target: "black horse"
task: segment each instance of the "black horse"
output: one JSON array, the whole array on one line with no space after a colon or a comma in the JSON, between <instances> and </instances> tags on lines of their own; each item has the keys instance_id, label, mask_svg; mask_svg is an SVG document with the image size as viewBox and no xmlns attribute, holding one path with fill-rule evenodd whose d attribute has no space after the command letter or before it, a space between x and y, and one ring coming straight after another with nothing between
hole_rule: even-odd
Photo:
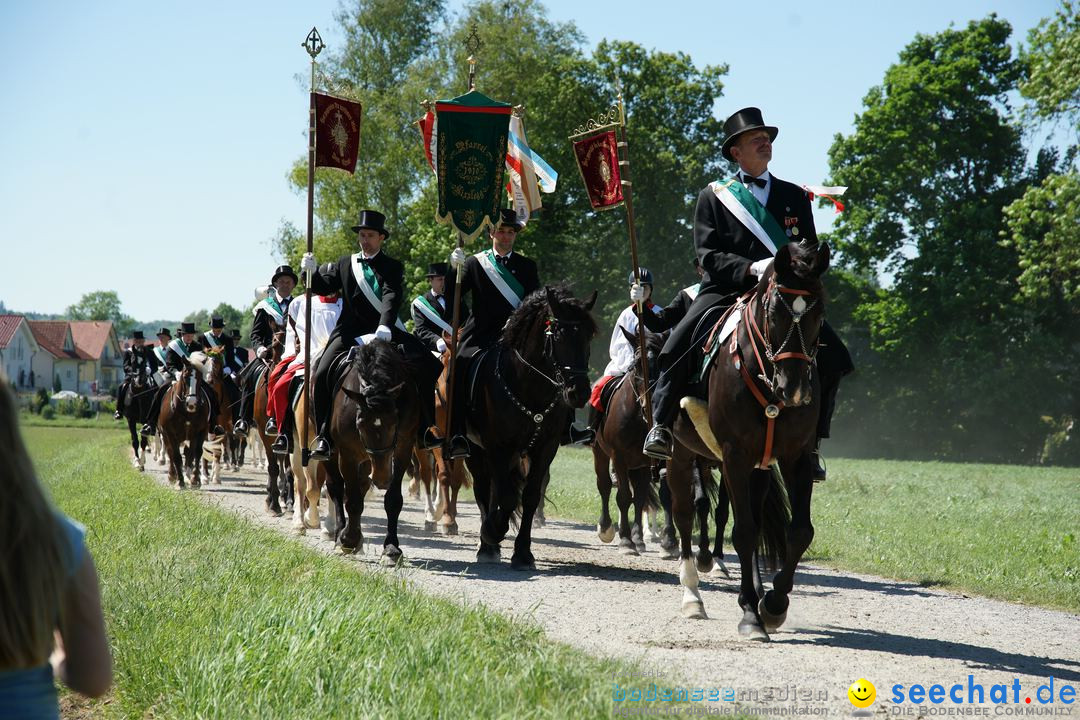
<instances>
[{"instance_id":1,"label":"black horse","mask_svg":"<svg viewBox=\"0 0 1080 720\"><path fill-rule=\"evenodd\" d=\"M399 346L380 340L375 340L355 350L336 391L330 429L337 455L324 464L327 475L327 493L333 503L341 550L350 553L362 548L363 540L360 522L365 496L371 484L385 491L384 504L387 520L381 563L394 565L403 558L397 532L398 519L403 503L401 484L403 476L410 465L420 418L420 399Z\"/></svg>"},{"instance_id":2,"label":"black horse","mask_svg":"<svg viewBox=\"0 0 1080 720\"><path fill-rule=\"evenodd\" d=\"M693 618L706 616L697 585L697 573L690 556L692 466L697 454L720 463L734 515L732 538L741 566L740 604L744 614L738 627L741 637L763 641L785 621L795 568L813 537L810 510L812 487L812 458L820 400L820 385L815 359L825 311L825 294L820 278L829 266L829 247L824 244L789 243L780 249L773 264L752 291L730 310L742 317L731 338L723 340L706 380L708 403L686 397L675 430L675 452L668 471L673 510L681 541L681 581L684 586L683 613ZM768 592L764 592L758 558L779 569Z\"/></svg>"},{"instance_id":3,"label":"black horse","mask_svg":"<svg viewBox=\"0 0 1080 720\"><path fill-rule=\"evenodd\" d=\"M542 496L542 485L574 408L583 407L589 396L588 368L590 344L598 329L590 312L596 300L595 290L588 300L576 299L566 287L546 287L529 295L509 318L495 347L473 360L476 389L468 405L467 418L469 438L475 448L467 460L482 521L477 560L492 563L499 559L499 548L519 507L521 512L511 565L516 569L533 569L536 563L530 548L533 517Z\"/></svg>"},{"instance_id":4,"label":"black horse","mask_svg":"<svg viewBox=\"0 0 1080 720\"><path fill-rule=\"evenodd\" d=\"M138 429L147 421L147 417L157 386L147 371L145 363L140 363L135 374L127 380L130 384L125 394L124 405L121 409L127 421L133 452L133 459L140 471L145 470L145 455L148 444L148 437L140 435ZM156 424L156 418L152 421Z\"/></svg>"}]
</instances>

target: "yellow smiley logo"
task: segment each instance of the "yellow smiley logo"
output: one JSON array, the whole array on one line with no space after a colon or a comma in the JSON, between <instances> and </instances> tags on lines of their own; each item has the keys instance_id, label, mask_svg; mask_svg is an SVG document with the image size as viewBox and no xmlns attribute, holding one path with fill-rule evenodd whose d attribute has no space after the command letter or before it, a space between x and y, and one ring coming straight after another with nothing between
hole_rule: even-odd
<instances>
[{"instance_id":1,"label":"yellow smiley logo","mask_svg":"<svg viewBox=\"0 0 1080 720\"><path fill-rule=\"evenodd\" d=\"M876 697L876 690L874 685L864 678L860 678L848 688L848 700L857 708L864 709L870 706L874 701Z\"/></svg>"}]
</instances>

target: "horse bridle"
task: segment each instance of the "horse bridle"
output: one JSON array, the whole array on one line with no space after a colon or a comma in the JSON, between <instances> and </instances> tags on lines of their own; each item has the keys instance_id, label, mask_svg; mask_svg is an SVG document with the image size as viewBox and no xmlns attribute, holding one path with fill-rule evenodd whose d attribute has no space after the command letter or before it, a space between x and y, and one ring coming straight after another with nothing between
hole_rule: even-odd
<instances>
[{"instance_id":1,"label":"horse bridle","mask_svg":"<svg viewBox=\"0 0 1080 720\"><path fill-rule=\"evenodd\" d=\"M753 298L744 308L744 317L751 331L750 340L760 371L759 377L771 393L775 394L779 360L794 359L806 362L808 374L820 348L817 339L811 349L807 348L801 325L802 319L819 303L820 298L813 295L810 291L786 287L776 282L775 274L770 280L764 300L758 300L762 304L765 333L759 328L753 310L753 302L760 297ZM770 341L770 328L769 324L770 308L769 300L774 297L793 319L783 340L774 350ZM764 356L772 368L771 376L765 375L765 366L758 351L758 341L763 348ZM784 351L793 337L798 337L799 351ZM795 296L795 300L790 303L784 298L785 294ZM804 298L811 297L809 304Z\"/></svg>"},{"instance_id":2,"label":"horse bridle","mask_svg":"<svg viewBox=\"0 0 1080 720\"><path fill-rule=\"evenodd\" d=\"M496 358L495 375L502 385L507 396L516 407L527 417L531 419L534 425L534 431L522 454L527 454L532 448L539 436L541 427L548 414L557 406L560 400L569 406L569 391L574 380L581 377L588 378L588 369L559 365L554 356L554 337L562 325L576 327L581 325L580 321L561 320L554 316L549 316L545 322L545 336L542 357L552 367L554 378L550 376L525 359L518 349L514 348L514 354L521 363L549 382L557 390L551 401L542 411L536 412L529 409L513 392L502 376L500 362Z\"/></svg>"}]
</instances>

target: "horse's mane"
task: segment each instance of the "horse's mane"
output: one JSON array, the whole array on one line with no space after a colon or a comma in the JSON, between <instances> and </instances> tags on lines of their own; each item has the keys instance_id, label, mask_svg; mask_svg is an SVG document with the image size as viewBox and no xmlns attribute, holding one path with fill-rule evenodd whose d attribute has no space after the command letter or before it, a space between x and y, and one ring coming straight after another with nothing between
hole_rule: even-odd
<instances>
[{"instance_id":1,"label":"horse's mane","mask_svg":"<svg viewBox=\"0 0 1080 720\"><path fill-rule=\"evenodd\" d=\"M367 405L374 408L391 406L395 404L396 398L389 390L405 380L405 370L404 359L390 342L375 340L361 346L354 359L354 365L367 387L365 399Z\"/></svg>"},{"instance_id":2,"label":"horse's mane","mask_svg":"<svg viewBox=\"0 0 1080 720\"><path fill-rule=\"evenodd\" d=\"M206 361L210 358L207 354L201 351L196 351L191 353L190 357L187 360L200 371L204 371Z\"/></svg>"},{"instance_id":3,"label":"horse's mane","mask_svg":"<svg viewBox=\"0 0 1080 720\"><path fill-rule=\"evenodd\" d=\"M801 242L787 244L782 250L790 259L789 264L782 272L778 271L776 262L769 266L769 272L764 273L758 285L766 285L771 277L775 275L777 282L787 287L809 291L817 295L824 295L824 287L821 278L827 266L830 253L827 245L817 244L807 247ZM819 253L824 255L824 268L819 267Z\"/></svg>"},{"instance_id":4,"label":"horse's mane","mask_svg":"<svg viewBox=\"0 0 1080 720\"><path fill-rule=\"evenodd\" d=\"M521 304L511 315L501 333L501 340L506 346L521 348L526 346L530 334L538 321L549 316L551 311L548 304L548 293L561 310L560 319L572 322L580 322L589 337L595 336L598 330L597 324L589 311L585 307L585 301L575 297L567 285L561 284L536 290L526 297Z\"/></svg>"}]
</instances>

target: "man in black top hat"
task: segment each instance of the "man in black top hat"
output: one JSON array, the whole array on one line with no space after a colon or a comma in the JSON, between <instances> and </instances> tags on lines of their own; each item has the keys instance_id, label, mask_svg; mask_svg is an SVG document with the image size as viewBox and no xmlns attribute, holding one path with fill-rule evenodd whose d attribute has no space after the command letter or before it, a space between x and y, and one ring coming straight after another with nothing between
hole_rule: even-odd
<instances>
[{"instance_id":1,"label":"man in black top hat","mask_svg":"<svg viewBox=\"0 0 1080 720\"><path fill-rule=\"evenodd\" d=\"M145 344L145 337L142 330L134 330L133 335L132 347L123 350L123 357L124 379L117 389L116 398L116 409L113 417L118 420L123 418L123 410L129 386L133 377L137 375L140 367L145 367L152 373L155 366L151 358L152 352Z\"/></svg>"},{"instance_id":2,"label":"man in black top hat","mask_svg":"<svg viewBox=\"0 0 1080 720\"><path fill-rule=\"evenodd\" d=\"M288 320L288 310L298 278L289 265L281 265L273 273L270 286L256 289L256 296L259 301L253 310L254 319L250 336L251 345L259 362L252 362L250 366L240 377L241 397L238 418L234 425L235 433L246 434L252 421L254 406L254 394L259 380L271 358L271 350L274 334L285 331Z\"/></svg>"},{"instance_id":3,"label":"man in black top hat","mask_svg":"<svg viewBox=\"0 0 1080 720\"><path fill-rule=\"evenodd\" d=\"M150 355L151 368L156 372L162 370L166 367L166 363L168 346L172 339L172 335L170 331L167 327L161 327L156 334L158 344L154 346Z\"/></svg>"},{"instance_id":4,"label":"man in black top hat","mask_svg":"<svg viewBox=\"0 0 1080 720\"><path fill-rule=\"evenodd\" d=\"M232 337L224 332L225 325L222 316L212 316L209 325L210 329L204 332L201 342L208 351L217 348L221 348L224 376L223 381L229 404L237 412L240 401L240 390L237 384L235 375L237 370L234 343Z\"/></svg>"},{"instance_id":5,"label":"man in black top hat","mask_svg":"<svg viewBox=\"0 0 1080 720\"><path fill-rule=\"evenodd\" d=\"M357 233L361 251L319 267L313 255L308 253L303 257L302 271L309 274L311 291L321 295L340 294L343 302L340 318L315 369L314 396L314 412L318 434L312 448L311 459L328 460L332 449L329 436L329 425L332 412L334 378L331 372L334 359L356 344L379 339L401 345L406 361L411 368L420 398L420 419L417 442L424 449L436 448L440 442L430 429L434 422L434 393L442 365L415 336L406 332L398 314L404 297L404 269L402 263L381 250L389 235L383 214L372 210L364 210L357 225L351 228Z\"/></svg>"},{"instance_id":6,"label":"man in black top hat","mask_svg":"<svg viewBox=\"0 0 1080 720\"><path fill-rule=\"evenodd\" d=\"M524 227L513 209L501 209L498 223L489 230L492 248L467 257L462 248L455 248L450 258L450 270L446 277L446 295L451 303L454 295L458 268L462 268L462 307L466 296L471 294L471 314L461 327L455 366L454 406L451 415L450 437L446 451L451 459L467 457L470 451L466 433L466 413L468 405L467 378L472 359L480 352L495 345L508 319L524 298L541 287L536 263L513 249L519 231ZM592 431L576 429L571 422L563 438L564 442L580 443L592 441ZM506 269L516 282L512 285L502 280L496 265Z\"/></svg>"},{"instance_id":7,"label":"man in black top hat","mask_svg":"<svg viewBox=\"0 0 1080 720\"><path fill-rule=\"evenodd\" d=\"M197 338L195 323L184 321L179 329L179 337L169 342L165 354L165 372L172 371L179 373L184 370L187 359L195 352L205 350ZM156 421L160 414L160 409L163 398L172 383L167 381L159 387L155 394L144 425L140 434L151 436L156 434ZM208 393L210 405L209 418L211 423L215 423L219 410L215 393ZM212 424L210 432L217 435L223 434L224 430L220 425Z\"/></svg>"},{"instance_id":8,"label":"man in black top hat","mask_svg":"<svg viewBox=\"0 0 1080 720\"><path fill-rule=\"evenodd\" d=\"M414 325L413 333L425 344L430 351L440 354L445 351L450 336L453 311L453 300L445 292L447 263L430 263L427 275L430 287L429 291L415 298L411 307L411 314ZM460 321L464 321L467 316L467 308L462 306Z\"/></svg>"},{"instance_id":9,"label":"man in black top hat","mask_svg":"<svg viewBox=\"0 0 1080 720\"><path fill-rule=\"evenodd\" d=\"M730 180L711 184L699 193L694 220L694 242L703 273L699 294L665 345L659 361L661 370L653 395L653 425L642 451L653 457L670 460L673 441L670 428L677 415L679 400L687 388L689 370L687 357L695 327L706 311L714 307L730 306L742 294L754 287L772 260L778 246L786 242L818 243L809 196L802 188L770 175L768 168L778 127L765 125L760 109L751 107L736 112L725 121L722 155L739 166L738 175ZM854 369L844 344L826 323L820 332L821 349L817 356L822 393L818 437L827 437L840 378ZM762 216L766 223L782 235L775 239L755 220L747 221L763 209L773 222ZM815 451L817 480L824 479L824 470Z\"/></svg>"}]
</instances>

